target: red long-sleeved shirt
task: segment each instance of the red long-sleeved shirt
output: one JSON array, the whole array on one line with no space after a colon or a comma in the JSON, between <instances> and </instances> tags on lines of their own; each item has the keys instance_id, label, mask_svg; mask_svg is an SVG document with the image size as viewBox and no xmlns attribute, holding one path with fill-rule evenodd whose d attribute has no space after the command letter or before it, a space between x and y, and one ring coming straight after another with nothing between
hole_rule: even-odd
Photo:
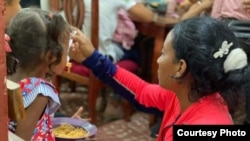
<instances>
[{"instance_id":1,"label":"red long-sleeved shirt","mask_svg":"<svg viewBox=\"0 0 250 141\"><path fill-rule=\"evenodd\" d=\"M181 112L180 103L177 97L174 92L165 89L155 84L151 84L144 81L136 75L116 66L110 61L106 58L95 51L88 59L83 62L83 65L85 65L92 70L95 75L104 82L108 84L120 94L132 103L138 105L135 101L135 98L140 104L150 108L155 107L164 113L159 135L157 141L173 141L173 130L172 132L173 125L181 124L185 125L196 124L218 125L233 124L232 120L227 107L223 99L218 93L212 94L203 98L189 106L182 114Z\"/></svg>"},{"instance_id":2,"label":"red long-sleeved shirt","mask_svg":"<svg viewBox=\"0 0 250 141\"><path fill-rule=\"evenodd\" d=\"M164 140L168 141L172 141L172 137L173 135L172 130L173 124L233 124L232 120L227 107L224 102L222 98L218 93L205 97L194 103L189 107L182 113L180 111L180 104L178 99L175 93L160 87L159 85L155 85L149 84L142 80L138 78L135 75L128 72L121 68L118 68L113 78L119 83L125 87L134 94L136 95L136 99L142 104L149 107L156 107L164 112L164 116L162 122L158 139L158 141L162 141L164 135Z\"/></svg>"}]
</instances>

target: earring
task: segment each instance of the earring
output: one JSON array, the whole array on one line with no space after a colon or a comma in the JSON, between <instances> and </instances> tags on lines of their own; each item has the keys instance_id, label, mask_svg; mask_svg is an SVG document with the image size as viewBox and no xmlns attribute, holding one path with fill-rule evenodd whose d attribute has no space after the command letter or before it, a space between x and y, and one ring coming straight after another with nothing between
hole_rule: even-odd
<instances>
[{"instance_id":1,"label":"earring","mask_svg":"<svg viewBox=\"0 0 250 141\"><path fill-rule=\"evenodd\" d=\"M171 78L175 79L179 79L179 77L175 76L171 76Z\"/></svg>"}]
</instances>

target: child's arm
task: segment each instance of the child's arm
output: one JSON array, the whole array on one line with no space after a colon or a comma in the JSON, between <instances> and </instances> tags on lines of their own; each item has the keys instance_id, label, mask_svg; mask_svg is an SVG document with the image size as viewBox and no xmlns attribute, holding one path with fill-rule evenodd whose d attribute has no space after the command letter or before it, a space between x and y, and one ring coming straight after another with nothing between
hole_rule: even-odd
<instances>
[{"instance_id":1,"label":"child's arm","mask_svg":"<svg viewBox=\"0 0 250 141\"><path fill-rule=\"evenodd\" d=\"M25 109L26 111L26 118L23 120L17 123L16 132L17 135L23 139L28 141L29 139L30 141L33 134L35 128L38 121L41 117L43 114L47 104L49 100L49 98L45 96L41 95L38 95L34 101L33 100L32 104Z\"/></svg>"}]
</instances>

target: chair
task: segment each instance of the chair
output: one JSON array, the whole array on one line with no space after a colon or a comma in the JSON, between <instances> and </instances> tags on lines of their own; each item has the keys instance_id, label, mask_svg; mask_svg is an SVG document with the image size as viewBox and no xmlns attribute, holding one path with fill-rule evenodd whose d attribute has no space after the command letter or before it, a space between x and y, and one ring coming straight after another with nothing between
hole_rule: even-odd
<instances>
[{"instance_id":1,"label":"chair","mask_svg":"<svg viewBox=\"0 0 250 141\"><path fill-rule=\"evenodd\" d=\"M74 82L76 82L83 85L88 86L88 105L89 117L91 118L91 122L95 124L96 122L96 103L98 95L101 90L106 87L106 85L100 81L99 81L91 72L89 77L84 76L71 72L67 71L63 71L63 72L60 76L56 76L53 78L53 82L57 89L58 91L60 87L60 78L65 78ZM64 1L55 0L53 4L54 8L52 9L56 10L60 10L59 9L60 2L62 2L63 10L65 13L66 20L72 25L78 27L80 30L84 20L84 1L82 0L62 0ZM91 7L91 8L96 10L90 10L92 11L91 16L92 25L91 30L91 40L94 46L94 47L98 47L99 36L98 32L99 26L98 22L99 14L99 0L92 0ZM131 107L130 107L128 102L123 102L123 106L125 109L125 120L128 121L130 120L130 116L132 113ZM78 9L74 12L74 8Z\"/></svg>"},{"instance_id":2,"label":"chair","mask_svg":"<svg viewBox=\"0 0 250 141\"><path fill-rule=\"evenodd\" d=\"M88 98L89 112L89 116L92 120L93 123L96 123L96 118L95 105L99 90L103 87L102 83L101 83L96 79L92 73L89 78L78 74L67 71L63 71L63 72L60 76L56 76L53 78L53 82L57 89L59 90L61 81L60 80L61 77L83 85L88 86ZM65 16L68 23L81 29L81 25L83 24L84 14L84 4L83 0L62 0L64 1L55 0L53 6L54 6L54 10L56 10L60 11L59 7L58 5L62 4L63 11L65 12ZM92 35L91 39L94 46L98 46L98 35L98 0L92 0L92 9L96 9L92 11L92 24L93 22L92 31ZM77 7L76 13L75 15L71 14L73 13L73 7L74 9L77 4L76 9Z\"/></svg>"}]
</instances>

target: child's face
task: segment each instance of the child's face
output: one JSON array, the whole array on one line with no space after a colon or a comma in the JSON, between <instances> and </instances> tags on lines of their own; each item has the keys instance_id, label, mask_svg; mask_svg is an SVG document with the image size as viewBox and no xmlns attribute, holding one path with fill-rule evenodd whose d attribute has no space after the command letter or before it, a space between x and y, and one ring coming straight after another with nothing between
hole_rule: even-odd
<instances>
[{"instance_id":1,"label":"child's face","mask_svg":"<svg viewBox=\"0 0 250 141\"><path fill-rule=\"evenodd\" d=\"M9 3L5 2L5 10L4 14L5 26L7 27L9 24L11 20L21 9L20 0L11 0L13 1Z\"/></svg>"},{"instance_id":2,"label":"child's face","mask_svg":"<svg viewBox=\"0 0 250 141\"><path fill-rule=\"evenodd\" d=\"M62 73L66 66L67 60L68 51L69 45L69 36L65 36L67 37L63 37L65 38L61 40L60 43L61 44L63 48L63 52L62 56L61 61L58 65L52 66L52 71L58 75Z\"/></svg>"}]
</instances>

